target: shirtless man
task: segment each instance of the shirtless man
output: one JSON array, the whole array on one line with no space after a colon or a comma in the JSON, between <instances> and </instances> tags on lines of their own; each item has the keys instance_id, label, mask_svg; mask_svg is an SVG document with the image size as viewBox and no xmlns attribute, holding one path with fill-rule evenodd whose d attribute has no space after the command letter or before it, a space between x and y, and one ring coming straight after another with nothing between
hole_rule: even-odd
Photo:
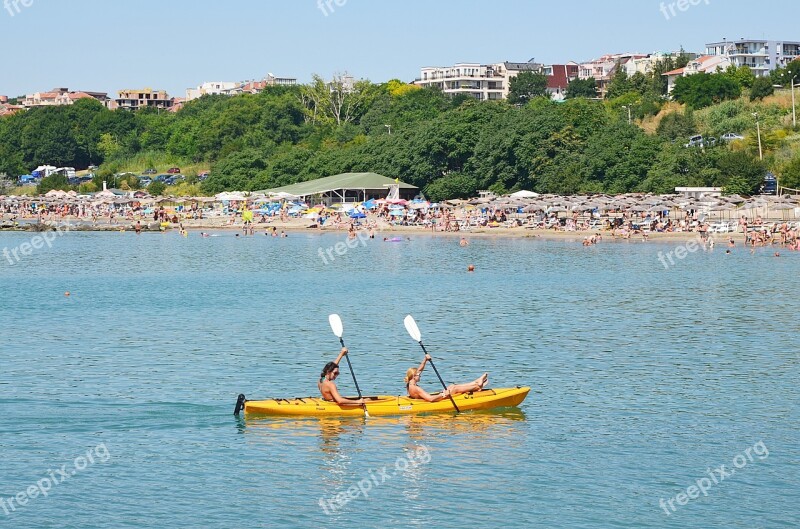
<instances>
[{"instance_id":1,"label":"shirtless man","mask_svg":"<svg viewBox=\"0 0 800 529\"><path fill-rule=\"evenodd\" d=\"M330 362L325 365L321 373L318 387L323 399L327 401L334 402L343 406L360 406L365 404L365 399L349 399L341 396L338 391L334 381L339 376L339 364L342 359L348 352L347 348L343 347L340 352L335 362Z\"/></svg>"}]
</instances>

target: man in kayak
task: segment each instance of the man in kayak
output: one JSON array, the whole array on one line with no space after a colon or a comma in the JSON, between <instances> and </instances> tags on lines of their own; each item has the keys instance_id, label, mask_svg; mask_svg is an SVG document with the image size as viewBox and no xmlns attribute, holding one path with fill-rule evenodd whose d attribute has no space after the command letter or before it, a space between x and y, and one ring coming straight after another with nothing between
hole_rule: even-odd
<instances>
[{"instance_id":1,"label":"man in kayak","mask_svg":"<svg viewBox=\"0 0 800 529\"><path fill-rule=\"evenodd\" d=\"M342 359L348 352L347 348L343 347L336 360L336 361L327 363L322 370L318 384L319 389L323 399L327 401L334 402L340 405L347 405L360 406L365 404L365 399L349 399L341 396L338 391L334 381L339 376L339 364Z\"/></svg>"},{"instance_id":2,"label":"man in kayak","mask_svg":"<svg viewBox=\"0 0 800 529\"><path fill-rule=\"evenodd\" d=\"M452 384L444 391L434 396L428 393L418 385L421 374L427 362L432 358L427 353L418 368L408 368L405 379L408 393L411 398L424 400L428 402L437 402L460 394L473 392L482 390L484 386L488 383L488 373L484 373L481 377L472 382L460 384Z\"/></svg>"}]
</instances>

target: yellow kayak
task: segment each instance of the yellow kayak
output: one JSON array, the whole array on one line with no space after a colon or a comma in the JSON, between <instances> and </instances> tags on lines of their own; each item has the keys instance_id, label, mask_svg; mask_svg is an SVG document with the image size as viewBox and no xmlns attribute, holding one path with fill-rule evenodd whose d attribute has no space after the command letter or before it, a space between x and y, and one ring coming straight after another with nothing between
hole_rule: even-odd
<instances>
[{"instance_id":1,"label":"yellow kayak","mask_svg":"<svg viewBox=\"0 0 800 529\"><path fill-rule=\"evenodd\" d=\"M241 394L236 406L235 415L242 408L246 414L261 415L306 416L364 416L363 406L343 406L315 397L288 399L248 400ZM454 411L453 403L448 398L434 403L402 396L375 396L365 397L367 410L370 416L380 416L450 412ZM454 399L460 411L479 410L518 406L526 397L531 387L518 387L510 388L486 389L481 391L454 396Z\"/></svg>"}]
</instances>

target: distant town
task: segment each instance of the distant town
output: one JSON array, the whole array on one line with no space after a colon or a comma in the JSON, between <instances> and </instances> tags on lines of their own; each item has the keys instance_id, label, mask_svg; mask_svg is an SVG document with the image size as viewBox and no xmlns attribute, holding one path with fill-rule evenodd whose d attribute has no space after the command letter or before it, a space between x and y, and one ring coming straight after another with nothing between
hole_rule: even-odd
<instances>
[{"instance_id":1,"label":"distant town","mask_svg":"<svg viewBox=\"0 0 800 529\"><path fill-rule=\"evenodd\" d=\"M459 63L450 66L422 67L418 78L410 83L420 86L436 88L449 95L466 95L482 101L508 99L511 80L522 72L543 73L548 79L547 91L553 100L564 100L566 88L572 81L594 79L598 98L603 98L610 83L617 71L625 71L629 77L638 72L645 74L652 72L655 64L668 58L689 58L687 66L663 73L667 79L670 93L676 78L702 72L711 73L733 66L749 68L756 77L766 77L773 71L800 57L800 41L783 41L759 39L726 40L708 43L704 53L680 51L645 53L608 53L587 62L565 62L561 64L542 64L532 59L526 62L500 62L491 64ZM146 106L173 112L179 111L186 102L208 95L225 95L256 94L271 86L295 86L298 79L269 74L260 80L205 82L195 88L187 88L184 97L171 96L164 90L148 88L119 90L116 98L111 98L107 93L85 90L72 91L65 87L14 98L0 94L0 117L35 107L69 105L82 98L93 98L111 109L137 110ZM353 82L352 77L346 76L345 81Z\"/></svg>"}]
</instances>

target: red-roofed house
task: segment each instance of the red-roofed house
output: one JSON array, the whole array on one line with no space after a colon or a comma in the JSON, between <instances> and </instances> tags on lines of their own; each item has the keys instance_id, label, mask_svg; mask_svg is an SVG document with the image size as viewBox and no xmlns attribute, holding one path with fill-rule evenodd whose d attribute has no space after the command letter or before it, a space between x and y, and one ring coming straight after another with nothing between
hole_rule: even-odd
<instances>
[{"instance_id":1,"label":"red-roofed house","mask_svg":"<svg viewBox=\"0 0 800 529\"><path fill-rule=\"evenodd\" d=\"M667 72L662 75L667 77L668 83L668 94L672 92L677 78L687 76L698 73L714 73L718 70L726 70L732 63L728 57L724 56L705 55L697 58L689 62L686 67Z\"/></svg>"},{"instance_id":2,"label":"red-roofed house","mask_svg":"<svg viewBox=\"0 0 800 529\"><path fill-rule=\"evenodd\" d=\"M95 99L103 103L108 100L107 94L98 92L85 92L81 91L75 92L71 92L66 88L55 88L49 92L39 92L27 95L21 104L26 108L42 106L49 106L70 105L79 99L90 98Z\"/></svg>"},{"instance_id":3,"label":"red-roofed house","mask_svg":"<svg viewBox=\"0 0 800 529\"><path fill-rule=\"evenodd\" d=\"M25 108L19 105L12 105L5 103L0 103L0 117L10 116L25 109Z\"/></svg>"},{"instance_id":4,"label":"red-roofed house","mask_svg":"<svg viewBox=\"0 0 800 529\"><path fill-rule=\"evenodd\" d=\"M543 72L547 77L547 90L552 100L560 101L565 99L565 92L568 85L571 81L578 78L579 70L579 65L573 61L569 63L558 65L547 65L543 67Z\"/></svg>"}]
</instances>

